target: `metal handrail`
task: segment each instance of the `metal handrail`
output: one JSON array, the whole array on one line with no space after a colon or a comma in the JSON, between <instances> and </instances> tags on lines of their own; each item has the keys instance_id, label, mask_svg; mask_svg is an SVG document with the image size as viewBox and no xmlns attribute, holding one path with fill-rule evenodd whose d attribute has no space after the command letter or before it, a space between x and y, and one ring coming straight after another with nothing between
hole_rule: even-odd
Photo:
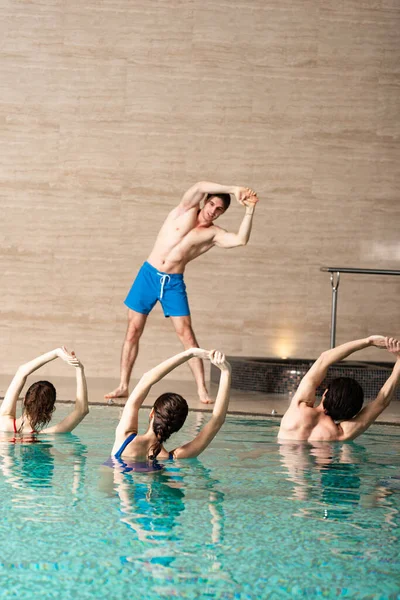
<instances>
[{"instance_id":1,"label":"metal handrail","mask_svg":"<svg viewBox=\"0 0 400 600\"><path fill-rule=\"evenodd\" d=\"M320 271L333 273L334 272L363 274L384 275L389 275L400 276L400 270L395 270L373 269L352 268L328 267L321 267Z\"/></svg>"},{"instance_id":2,"label":"metal handrail","mask_svg":"<svg viewBox=\"0 0 400 600\"><path fill-rule=\"evenodd\" d=\"M332 289L332 299L331 322L330 342L331 348L335 347L336 339L337 304L339 283L340 283L340 273L364 274L373 275L400 276L400 270L370 269L339 267L321 267L320 271L325 272L329 272Z\"/></svg>"}]
</instances>

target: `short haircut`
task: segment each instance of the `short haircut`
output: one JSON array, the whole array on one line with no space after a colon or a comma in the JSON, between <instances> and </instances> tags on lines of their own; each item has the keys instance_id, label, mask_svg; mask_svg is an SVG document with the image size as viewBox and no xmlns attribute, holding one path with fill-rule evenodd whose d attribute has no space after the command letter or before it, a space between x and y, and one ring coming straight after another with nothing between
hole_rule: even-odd
<instances>
[{"instance_id":1,"label":"short haircut","mask_svg":"<svg viewBox=\"0 0 400 600\"><path fill-rule=\"evenodd\" d=\"M323 401L324 412L331 417L335 421L343 421L351 419L361 410L363 403L364 395L362 387L355 379L346 377L340 377L332 380L328 386L326 394Z\"/></svg>"},{"instance_id":2,"label":"short haircut","mask_svg":"<svg viewBox=\"0 0 400 600\"><path fill-rule=\"evenodd\" d=\"M229 208L231 200L230 195L231 194L223 193L218 193L214 194L207 194L206 201L206 202L210 199L214 197L220 198L223 203L224 207L224 211L225 211Z\"/></svg>"}]
</instances>

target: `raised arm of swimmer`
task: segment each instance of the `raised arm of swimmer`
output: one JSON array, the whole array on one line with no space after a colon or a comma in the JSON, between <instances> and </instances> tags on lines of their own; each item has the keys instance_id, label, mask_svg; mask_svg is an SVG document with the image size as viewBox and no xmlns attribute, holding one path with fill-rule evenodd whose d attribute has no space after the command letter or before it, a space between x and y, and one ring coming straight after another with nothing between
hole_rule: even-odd
<instances>
[{"instance_id":1,"label":"raised arm of swimmer","mask_svg":"<svg viewBox=\"0 0 400 600\"><path fill-rule=\"evenodd\" d=\"M352 341L322 353L302 380L290 404L281 421L278 437L284 439L315 441L342 441L354 438L367 429L370 425L389 403L399 382L400 374L400 367L396 364L392 374L374 402L362 409L364 396L362 388L353 377L336 377L330 381L322 395L321 401L317 404L316 397L317 389L326 377L329 366L366 347L374 346L382 349L386 348L393 353L400 352L400 343L392 338L386 338L382 336L374 335L367 338Z\"/></svg>"},{"instance_id":2,"label":"raised arm of swimmer","mask_svg":"<svg viewBox=\"0 0 400 600\"><path fill-rule=\"evenodd\" d=\"M65 347L60 347L37 357L19 367L6 393L0 409L0 427L2 431L17 431L22 433L26 430L38 433L60 433L72 431L89 412L85 375L83 366L73 352L68 352ZM60 358L70 365L76 368L77 384L76 401L74 409L70 415L54 426L43 429L51 419L54 410L56 398L56 391L53 385L47 381L40 381L32 384L26 393L23 403L23 416L16 420L16 408L19 397L29 375L56 358Z\"/></svg>"},{"instance_id":3,"label":"raised arm of swimmer","mask_svg":"<svg viewBox=\"0 0 400 600\"><path fill-rule=\"evenodd\" d=\"M178 366L195 357L202 358L206 351L196 348L191 348L180 353L164 361L144 374L139 381L130 395L126 403L119 423L116 430L116 437L122 436L124 439L129 433L138 432L138 418L139 410L150 391L153 385L159 381Z\"/></svg>"},{"instance_id":4,"label":"raised arm of swimmer","mask_svg":"<svg viewBox=\"0 0 400 600\"><path fill-rule=\"evenodd\" d=\"M314 405L316 399L315 394L317 389L327 375L328 369L331 365L344 359L354 353L367 347L374 346L382 349L386 348L385 336L373 335L368 337L348 342L334 348L324 351L314 363L302 380L292 400L293 405L299 402L304 402L310 406Z\"/></svg>"},{"instance_id":5,"label":"raised arm of swimmer","mask_svg":"<svg viewBox=\"0 0 400 600\"><path fill-rule=\"evenodd\" d=\"M191 348L168 359L156 367L145 373L131 394L124 408L122 416L116 430L114 445L112 451L112 456L119 458L129 457L135 460L141 459L168 458L187 458L197 456L206 448L219 430L224 422L229 400L230 378L230 367L222 353L215 350L208 351L197 348ZM149 426L147 432L142 435L138 435L138 416L139 410L153 385L159 381L176 367L194 357L202 359L210 359L221 371L221 378L216 401L211 419L193 441L178 448L173 453L168 453L163 445L174 432L178 431L184 424L188 411L187 401L178 394L167 392L158 397L149 415Z\"/></svg>"},{"instance_id":6,"label":"raised arm of swimmer","mask_svg":"<svg viewBox=\"0 0 400 600\"><path fill-rule=\"evenodd\" d=\"M58 348L39 356L28 362L19 366L7 390L3 401L0 408L0 425L5 426L5 418L10 418L14 419L16 415L16 408L19 397L29 375L46 364L58 358L63 349Z\"/></svg>"},{"instance_id":7,"label":"raised arm of swimmer","mask_svg":"<svg viewBox=\"0 0 400 600\"><path fill-rule=\"evenodd\" d=\"M400 341L393 338L384 338L387 350L396 357L396 361L394 365L392 373L379 392L375 400L366 406L351 420L342 422L341 425L343 431L343 435L340 439L345 440L349 440L353 439L365 431L389 405L400 383ZM371 336L377 338L382 336Z\"/></svg>"},{"instance_id":8,"label":"raised arm of swimmer","mask_svg":"<svg viewBox=\"0 0 400 600\"><path fill-rule=\"evenodd\" d=\"M175 449L172 454L174 458L189 458L196 457L208 446L220 429L225 421L230 396L231 376L231 368L229 363L227 362L223 353L214 350L209 353L210 361L219 368L221 372L218 392L211 418L196 437L190 442L182 446Z\"/></svg>"},{"instance_id":9,"label":"raised arm of swimmer","mask_svg":"<svg viewBox=\"0 0 400 600\"><path fill-rule=\"evenodd\" d=\"M73 351L72 351L69 358L66 361L69 365L75 367L76 383L76 393L75 404L70 414L65 417L62 421L51 427L46 428L42 433L65 433L73 431L89 412L88 401L87 383L84 371L84 367Z\"/></svg>"}]
</instances>

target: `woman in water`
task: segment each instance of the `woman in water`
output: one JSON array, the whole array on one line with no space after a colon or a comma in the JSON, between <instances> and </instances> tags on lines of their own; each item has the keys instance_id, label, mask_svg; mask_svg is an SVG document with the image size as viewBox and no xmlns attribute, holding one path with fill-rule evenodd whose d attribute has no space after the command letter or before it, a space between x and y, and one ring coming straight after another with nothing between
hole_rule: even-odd
<instances>
[{"instance_id":1,"label":"woman in water","mask_svg":"<svg viewBox=\"0 0 400 600\"><path fill-rule=\"evenodd\" d=\"M86 381L83 366L73 351L70 353L63 347L42 355L19 367L6 393L0 408L0 432L12 432L16 434L63 433L72 431L89 412ZM56 391L53 385L47 381L38 381L32 384L27 391L23 403L22 417L16 418L16 408L19 396L29 375L44 365L56 358L60 358L75 368L77 385L75 406L72 412L59 423L53 426L46 427L50 421L55 408Z\"/></svg>"},{"instance_id":2,"label":"woman in water","mask_svg":"<svg viewBox=\"0 0 400 600\"><path fill-rule=\"evenodd\" d=\"M115 440L112 450L112 457L135 462L142 462L153 461L157 459L190 458L198 456L210 443L224 423L229 401L229 397L231 378L231 369L223 353L215 350L208 351L197 348L191 348L168 359L144 374L127 400L119 423L116 429ZM188 406L186 400L177 393L165 393L158 397L149 415L149 427L144 434L138 434L138 418L139 410L153 385L159 381L178 366L194 357L202 359L209 359L221 372L219 387L211 418L193 440L169 452L164 448L164 444L173 433L178 431L183 425L188 413Z\"/></svg>"}]
</instances>

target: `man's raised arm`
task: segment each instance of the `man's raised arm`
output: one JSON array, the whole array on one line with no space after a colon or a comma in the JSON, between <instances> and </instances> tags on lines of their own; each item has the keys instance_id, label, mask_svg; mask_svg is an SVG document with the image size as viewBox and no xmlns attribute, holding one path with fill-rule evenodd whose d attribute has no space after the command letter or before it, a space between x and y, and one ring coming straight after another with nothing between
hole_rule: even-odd
<instances>
[{"instance_id":1,"label":"man's raised arm","mask_svg":"<svg viewBox=\"0 0 400 600\"><path fill-rule=\"evenodd\" d=\"M386 349L386 337L378 335L373 335L368 337L348 342L334 348L324 351L314 363L310 369L303 378L290 404L296 404L303 401L313 407L315 400L315 393L318 387L326 377L328 369L331 365L342 360L355 352L371 346L374 346L382 349Z\"/></svg>"},{"instance_id":2,"label":"man's raised arm","mask_svg":"<svg viewBox=\"0 0 400 600\"><path fill-rule=\"evenodd\" d=\"M202 181L195 184L185 192L179 205L180 209L185 212L198 206L203 199L209 194L220 194L222 193L234 195L239 202L241 202L240 198L241 196L241 191L245 189L237 186L228 186L210 182Z\"/></svg>"},{"instance_id":3,"label":"man's raised arm","mask_svg":"<svg viewBox=\"0 0 400 600\"><path fill-rule=\"evenodd\" d=\"M218 229L214 239L215 245L218 247L228 249L247 245L249 240L252 228L253 217L255 209L255 205L258 199L255 195L241 202L246 208L245 215L237 233L229 232L221 228Z\"/></svg>"},{"instance_id":4,"label":"man's raised arm","mask_svg":"<svg viewBox=\"0 0 400 600\"><path fill-rule=\"evenodd\" d=\"M385 338L385 344L388 351L396 356L396 361L392 373L379 392L375 400L366 406L353 419L341 422L341 427L344 435L338 439L343 440L349 440L353 439L368 429L368 428L376 419L389 405L400 383L400 343L397 339L391 338Z\"/></svg>"}]
</instances>

